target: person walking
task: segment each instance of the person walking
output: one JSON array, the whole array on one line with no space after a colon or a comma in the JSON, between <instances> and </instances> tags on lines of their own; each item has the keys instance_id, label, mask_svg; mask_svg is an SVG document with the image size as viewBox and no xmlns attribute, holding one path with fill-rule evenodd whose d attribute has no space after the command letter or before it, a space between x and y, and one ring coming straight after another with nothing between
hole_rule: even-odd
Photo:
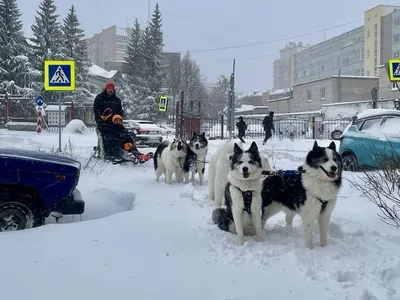
<instances>
[{"instance_id":1,"label":"person walking","mask_svg":"<svg viewBox=\"0 0 400 300\"><path fill-rule=\"evenodd\" d=\"M242 143L245 143L245 140L243 139L245 136L245 132L247 129L247 125L244 121L242 116L241 116L237 119L240 121L236 123L236 126L238 130L238 137Z\"/></svg>"},{"instance_id":2,"label":"person walking","mask_svg":"<svg viewBox=\"0 0 400 300\"><path fill-rule=\"evenodd\" d=\"M273 120L274 112L272 111L264 118L263 123L265 133L265 137L263 141L263 145L267 144L266 143L272 136L271 130L273 130L275 134L275 128L273 122Z\"/></svg>"}]
</instances>

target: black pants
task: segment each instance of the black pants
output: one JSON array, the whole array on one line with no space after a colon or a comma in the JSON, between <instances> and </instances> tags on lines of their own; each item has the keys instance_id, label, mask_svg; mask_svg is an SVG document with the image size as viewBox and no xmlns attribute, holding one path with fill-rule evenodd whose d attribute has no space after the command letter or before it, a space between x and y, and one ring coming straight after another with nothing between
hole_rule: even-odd
<instances>
[{"instance_id":1,"label":"black pants","mask_svg":"<svg viewBox=\"0 0 400 300\"><path fill-rule=\"evenodd\" d=\"M266 143L268 139L270 139L272 136L271 129L266 129L265 132L265 137L263 142Z\"/></svg>"},{"instance_id":2,"label":"black pants","mask_svg":"<svg viewBox=\"0 0 400 300\"><path fill-rule=\"evenodd\" d=\"M245 136L245 134L240 132L238 133L238 137L242 143L245 143L245 140L243 139Z\"/></svg>"}]
</instances>

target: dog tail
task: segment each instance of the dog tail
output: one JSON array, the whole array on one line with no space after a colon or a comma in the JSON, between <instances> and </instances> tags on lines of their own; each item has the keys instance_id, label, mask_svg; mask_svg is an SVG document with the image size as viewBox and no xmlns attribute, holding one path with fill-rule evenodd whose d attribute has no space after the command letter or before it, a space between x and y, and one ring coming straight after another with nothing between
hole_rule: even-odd
<instances>
[{"instance_id":1,"label":"dog tail","mask_svg":"<svg viewBox=\"0 0 400 300\"><path fill-rule=\"evenodd\" d=\"M158 168L158 159L159 155L161 158L161 155L164 149L169 145L169 141L167 140L166 140L162 142L157 146L155 153L153 154L154 170L157 170Z\"/></svg>"},{"instance_id":2,"label":"dog tail","mask_svg":"<svg viewBox=\"0 0 400 300\"><path fill-rule=\"evenodd\" d=\"M222 208L216 208L212 213L212 219L215 224L217 224L220 229L226 231L230 232L231 225L233 224L233 217L230 217L230 216L226 209Z\"/></svg>"}]
</instances>

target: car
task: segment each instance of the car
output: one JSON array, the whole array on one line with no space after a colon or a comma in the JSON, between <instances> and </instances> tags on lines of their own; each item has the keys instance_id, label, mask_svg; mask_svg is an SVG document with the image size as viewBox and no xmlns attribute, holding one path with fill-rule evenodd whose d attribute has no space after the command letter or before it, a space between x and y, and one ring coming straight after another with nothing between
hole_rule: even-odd
<instances>
[{"instance_id":1,"label":"car","mask_svg":"<svg viewBox=\"0 0 400 300\"><path fill-rule=\"evenodd\" d=\"M46 217L51 216L55 217L57 222L64 215L70 215L75 214L80 215L84 213L85 205L80 192L77 188L80 176L81 166L80 162L75 160L61 155L29 150L13 148L0 148L0 167L2 171L0 173L0 232L20 230L27 229L44 225Z\"/></svg>"},{"instance_id":2,"label":"car","mask_svg":"<svg viewBox=\"0 0 400 300\"><path fill-rule=\"evenodd\" d=\"M392 109L368 109L355 116L352 121L344 131L340 138L339 152L342 157L343 161L344 170L353 172L365 169L383 169L389 159L400 153L400 111Z\"/></svg>"},{"instance_id":3,"label":"car","mask_svg":"<svg viewBox=\"0 0 400 300\"><path fill-rule=\"evenodd\" d=\"M151 121L145 120L124 120L123 124L127 130L131 133L137 144L137 145L156 146L163 140L162 129Z\"/></svg>"}]
</instances>

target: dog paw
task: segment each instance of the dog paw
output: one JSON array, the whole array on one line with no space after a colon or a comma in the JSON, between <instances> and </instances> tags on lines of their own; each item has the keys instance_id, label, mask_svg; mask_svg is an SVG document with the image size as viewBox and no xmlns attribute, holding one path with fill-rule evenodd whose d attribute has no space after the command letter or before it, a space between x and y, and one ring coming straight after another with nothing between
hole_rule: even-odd
<instances>
[{"instance_id":1,"label":"dog paw","mask_svg":"<svg viewBox=\"0 0 400 300\"><path fill-rule=\"evenodd\" d=\"M327 242L325 241L323 242L321 242L320 245L322 247L326 247L327 246Z\"/></svg>"},{"instance_id":2,"label":"dog paw","mask_svg":"<svg viewBox=\"0 0 400 300\"><path fill-rule=\"evenodd\" d=\"M244 237L238 237L237 240L237 245L239 246L243 246L244 244Z\"/></svg>"},{"instance_id":3,"label":"dog paw","mask_svg":"<svg viewBox=\"0 0 400 300\"><path fill-rule=\"evenodd\" d=\"M258 235L254 236L254 239L258 242L264 242L265 240L264 236L256 236Z\"/></svg>"}]
</instances>

